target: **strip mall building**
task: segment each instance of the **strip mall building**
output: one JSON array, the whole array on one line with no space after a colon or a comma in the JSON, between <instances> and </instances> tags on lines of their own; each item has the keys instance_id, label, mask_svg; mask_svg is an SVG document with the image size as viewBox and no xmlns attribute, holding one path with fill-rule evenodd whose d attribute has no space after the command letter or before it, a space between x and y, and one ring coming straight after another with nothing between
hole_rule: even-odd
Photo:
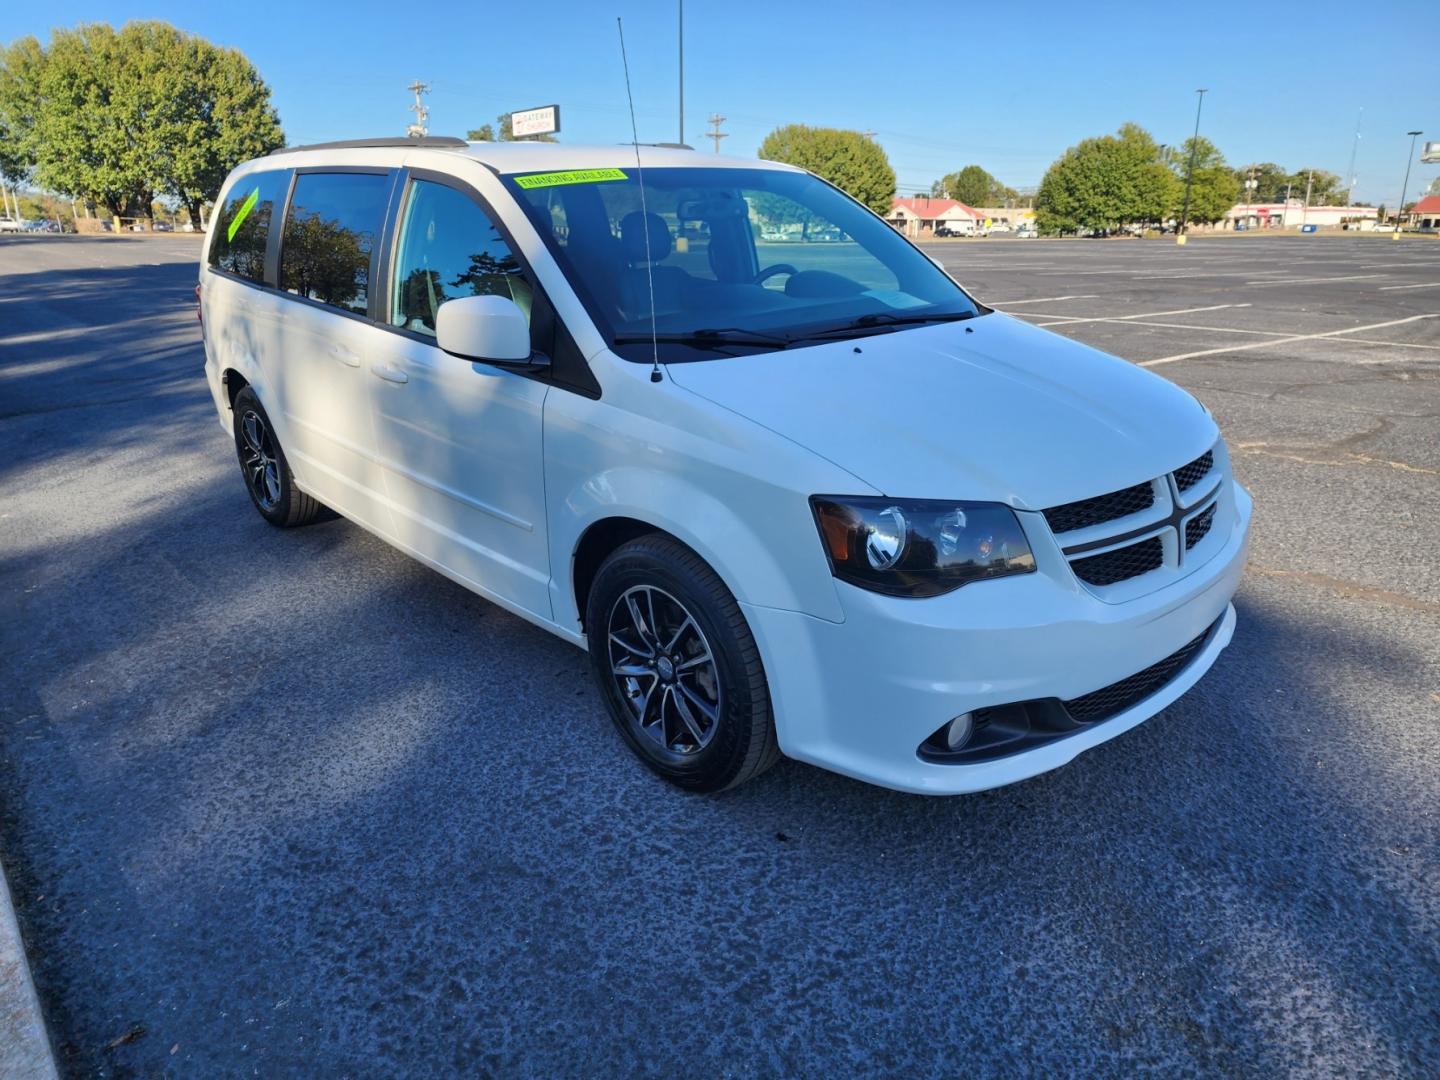
<instances>
[{"instance_id":1,"label":"strip mall building","mask_svg":"<svg viewBox=\"0 0 1440 1080\"><path fill-rule=\"evenodd\" d=\"M1245 228L1250 229L1283 228L1291 229L1306 225L1329 228L1337 228L1347 224L1354 226L1378 220L1378 212L1375 207L1359 206L1310 206L1307 210L1302 200L1291 199L1288 203L1243 204L1232 207L1218 227L1225 229Z\"/></svg>"}]
</instances>

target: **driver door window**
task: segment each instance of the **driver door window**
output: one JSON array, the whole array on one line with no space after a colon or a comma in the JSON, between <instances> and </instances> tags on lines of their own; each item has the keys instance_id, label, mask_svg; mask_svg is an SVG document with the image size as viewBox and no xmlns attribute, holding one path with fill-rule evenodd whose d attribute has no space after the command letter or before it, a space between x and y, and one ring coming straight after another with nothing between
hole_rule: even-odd
<instances>
[{"instance_id":1,"label":"driver door window","mask_svg":"<svg viewBox=\"0 0 1440 1080\"><path fill-rule=\"evenodd\" d=\"M441 303L460 296L497 295L514 300L529 319L533 292L511 250L484 211L466 195L445 185L416 179L412 184L401 223L400 240L393 280L390 325L432 336L435 332L435 316Z\"/></svg>"}]
</instances>

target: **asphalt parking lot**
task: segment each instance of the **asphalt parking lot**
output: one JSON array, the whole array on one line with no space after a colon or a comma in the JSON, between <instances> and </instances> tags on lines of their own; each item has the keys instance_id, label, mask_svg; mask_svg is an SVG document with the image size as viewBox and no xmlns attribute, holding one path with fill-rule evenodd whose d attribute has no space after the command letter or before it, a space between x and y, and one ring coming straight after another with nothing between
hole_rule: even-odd
<instances>
[{"instance_id":1,"label":"asphalt parking lot","mask_svg":"<svg viewBox=\"0 0 1440 1080\"><path fill-rule=\"evenodd\" d=\"M891 793L791 762L720 798L678 794L635 764L603 715L580 652L467 593L341 520L281 533L253 513L205 389L192 295L197 247L190 238L19 238L0 244L0 846L61 1068L79 1076L792 1075L1436 1075L1440 1066L1440 240L1287 236L1158 242L953 241L927 248L984 302L1154 369L1194 391L1216 414L1258 513L1234 642L1199 686L1159 716L1052 774L984 795L936 800Z\"/></svg>"}]
</instances>

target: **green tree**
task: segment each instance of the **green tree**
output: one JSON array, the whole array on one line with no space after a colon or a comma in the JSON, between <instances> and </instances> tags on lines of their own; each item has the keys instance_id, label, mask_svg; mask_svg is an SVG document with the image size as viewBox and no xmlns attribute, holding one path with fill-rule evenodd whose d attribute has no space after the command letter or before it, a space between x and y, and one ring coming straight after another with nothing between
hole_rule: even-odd
<instances>
[{"instance_id":1,"label":"green tree","mask_svg":"<svg viewBox=\"0 0 1440 1080\"><path fill-rule=\"evenodd\" d=\"M0 178L14 185L27 180L36 163L36 126L40 100L40 80L44 59L44 51L37 39L30 35L0 49Z\"/></svg>"},{"instance_id":2,"label":"green tree","mask_svg":"<svg viewBox=\"0 0 1440 1080\"><path fill-rule=\"evenodd\" d=\"M1186 178L1190 175L1192 146L1194 150L1193 174L1186 220L1191 223L1214 224L1239 202L1242 189L1235 172L1226 165L1223 155L1207 138L1186 139L1172 158L1175 175L1176 200L1172 209L1177 218L1184 209Z\"/></svg>"},{"instance_id":3,"label":"green tree","mask_svg":"<svg viewBox=\"0 0 1440 1080\"><path fill-rule=\"evenodd\" d=\"M891 208L896 186L895 174L883 149L869 138L857 131L792 124L779 127L766 136L759 149L759 158L787 163L807 170L835 185L879 214L887 214Z\"/></svg>"},{"instance_id":4,"label":"green tree","mask_svg":"<svg viewBox=\"0 0 1440 1080\"><path fill-rule=\"evenodd\" d=\"M1018 198L1017 192L1005 185L978 165L971 164L954 173L948 174L932 185L931 194L936 197L951 198L973 207L996 207Z\"/></svg>"},{"instance_id":5,"label":"green tree","mask_svg":"<svg viewBox=\"0 0 1440 1080\"><path fill-rule=\"evenodd\" d=\"M1341 187L1342 181L1338 175L1324 170L1311 168L1302 168L1289 175L1286 180L1290 185L1293 198L1304 199L1308 188L1310 192L1310 206L1344 205L1349 191Z\"/></svg>"},{"instance_id":6,"label":"green tree","mask_svg":"<svg viewBox=\"0 0 1440 1080\"><path fill-rule=\"evenodd\" d=\"M202 204L215 201L226 176L236 165L284 146L285 138L267 86L249 60L237 50L215 46L206 40L181 33L163 24L154 24L155 47L164 49L176 63L167 79L173 87L169 107L156 122L164 126L158 162L163 190L179 199L198 229Z\"/></svg>"},{"instance_id":7,"label":"green tree","mask_svg":"<svg viewBox=\"0 0 1440 1080\"><path fill-rule=\"evenodd\" d=\"M74 30L56 29L44 49L31 37L12 44L0 59L0 120L11 160L18 159L40 185L60 193L100 203L114 216L150 216L156 195L175 195L197 220L200 205L215 198L226 174L238 163L284 144L265 84L241 53L217 47L159 21L127 22L119 31L105 24L86 24Z\"/></svg>"},{"instance_id":8,"label":"green tree","mask_svg":"<svg viewBox=\"0 0 1440 1080\"><path fill-rule=\"evenodd\" d=\"M1241 186L1242 198L1258 203L1278 203L1284 200L1286 193L1287 171L1279 165L1272 162L1262 162L1251 164L1234 170L1234 175ZM1258 185L1251 196L1244 195L1243 182L1253 177Z\"/></svg>"},{"instance_id":9,"label":"green tree","mask_svg":"<svg viewBox=\"0 0 1440 1080\"><path fill-rule=\"evenodd\" d=\"M1145 130L1134 124L1126 124L1114 135L1087 139L1069 149L1046 171L1035 201L1038 228L1043 232L1071 232L1106 229L1133 223L1154 223L1163 219L1172 201L1175 179L1164 163L1160 148Z\"/></svg>"}]
</instances>

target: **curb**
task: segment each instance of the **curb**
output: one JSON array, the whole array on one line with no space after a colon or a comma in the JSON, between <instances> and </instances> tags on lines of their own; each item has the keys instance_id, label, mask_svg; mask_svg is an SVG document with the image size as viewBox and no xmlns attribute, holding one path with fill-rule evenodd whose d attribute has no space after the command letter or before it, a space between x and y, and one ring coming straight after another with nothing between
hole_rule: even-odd
<instances>
[{"instance_id":1,"label":"curb","mask_svg":"<svg viewBox=\"0 0 1440 1080\"><path fill-rule=\"evenodd\" d=\"M11 899L9 887L0 868L0 1075L10 1080L57 1080L58 1076L51 1046L43 1020Z\"/></svg>"}]
</instances>

